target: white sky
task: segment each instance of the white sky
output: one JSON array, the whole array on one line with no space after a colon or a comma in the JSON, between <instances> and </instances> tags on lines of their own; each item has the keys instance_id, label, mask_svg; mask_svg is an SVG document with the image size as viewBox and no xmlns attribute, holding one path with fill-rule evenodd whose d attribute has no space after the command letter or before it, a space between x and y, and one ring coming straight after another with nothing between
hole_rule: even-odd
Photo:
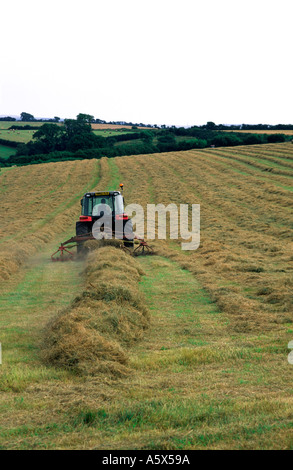
<instances>
[{"instance_id":1,"label":"white sky","mask_svg":"<svg viewBox=\"0 0 293 470\"><path fill-rule=\"evenodd\" d=\"M19 115L24 111L39 117L75 118L78 113L89 113L100 119L130 121L136 123L178 125L205 124L208 120L217 123L293 123L292 62L293 29L292 25L293 1L289 0L138 0L14 0L1 3L0 30L1 43L0 58L0 115Z\"/></svg>"}]
</instances>

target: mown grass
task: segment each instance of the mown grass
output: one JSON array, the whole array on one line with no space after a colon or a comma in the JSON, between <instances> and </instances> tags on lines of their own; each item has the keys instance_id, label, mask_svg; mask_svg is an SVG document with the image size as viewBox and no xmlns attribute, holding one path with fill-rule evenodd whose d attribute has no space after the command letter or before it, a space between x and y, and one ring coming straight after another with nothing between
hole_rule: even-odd
<instances>
[{"instance_id":1,"label":"mown grass","mask_svg":"<svg viewBox=\"0 0 293 470\"><path fill-rule=\"evenodd\" d=\"M76 372L80 375L98 375L102 372L109 375L120 376L129 374L127 351L131 344L136 343L142 336L149 323L149 315L145 304L145 300L138 288L138 282L142 273L138 263L121 249L119 241L115 247L112 240L104 243L93 241L87 243L87 248L92 251L88 256L83 274L85 283L82 293L75 297L74 301L55 318L49 321L43 336L42 357L45 363Z\"/></svg>"},{"instance_id":2,"label":"mown grass","mask_svg":"<svg viewBox=\"0 0 293 470\"><path fill-rule=\"evenodd\" d=\"M111 176L111 181L108 185L107 190L111 191L120 190L119 184L122 183L123 183L120 178L120 174L115 161L113 160L115 159L109 159L108 161L109 169Z\"/></svg>"},{"instance_id":3,"label":"mown grass","mask_svg":"<svg viewBox=\"0 0 293 470\"><path fill-rule=\"evenodd\" d=\"M61 263L53 264L49 259L48 252L36 256L26 265L26 271L15 276L6 286L2 284L0 294L0 314L1 340L3 352L3 364L0 371L1 382L0 391L22 392L30 384L52 379L64 379L65 375L62 371L58 371L44 367L39 360L40 329L44 327L48 313L56 312L60 308L64 307L73 297L73 289L78 290L81 282L78 276L81 267L78 262L73 266ZM53 243L49 249L54 250ZM59 275L59 283L55 280ZM64 233L65 238L69 234Z\"/></svg>"},{"instance_id":4,"label":"mown grass","mask_svg":"<svg viewBox=\"0 0 293 470\"><path fill-rule=\"evenodd\" d=\"M2 208L0 251L0 278L5 279L18 270L28 256L34 253L48 242L55 238L58 234L62 235L68 226L74 234L75 228L75 223L80 213L80 207L79 200L87 190L94 189L100 178L100 164L95 160L85 162L78 161L63 163L53 163L14 168L10 171L4 171L0 173L1 187L0 191ZM16 201L10 196L19 192L20 187L23 196Z\"/></svg>"},{"instance_id":5,"label":"mown grass","mask_svg":"<svg viewBox=\"0 0 293 470\"><path fill-rule=\"evenodd\" d=\"M68 449L72 448L125 449L286 448L292 447L291 431L292 427L290 393L292 389L288 380L286 394L284 387L286 380L280 382L275 365L271 367L264 350L269 346L269 338L264 334L250 343L245 336L232 338L229 334L229 322L218 310L205 291L188 271L179 268L178 264L157 256L139 260L146 274L141 283L141 288L148 300L147 304L152 313L152 325L143 340L130 350L131 374L117 381L106 376L101 380L88 377L84 379L54 368L44 369L35 356L34 363L27 364L21 374L19 365L11 366L10 379L2 389L0 445L4 449ZM48 299L65 269L67 278L67 265L53 265L52 274L56 280L44 292ZM37 333L40 326L36 316L31 321ZM283 350L273 352L279 364ZM45 302L35 306L39 317ZM281 365L283 374L288 368Z\"/></svg>"},{"instance_id":6,"label":"mown grass","mask_svg":"<svg viewBox=\"0 0 293 470\"><path fill-rule=\"evenodd\" d=\"M148 201L166 204L172 203L201 203L201 246L196 252L183 253L173 242L155 244L160 253L173 257L198 277L221 310L229 314L229 319L236 329L246 331L258 328L275 328L274 324L280 324L287 321L292 305L289 292L291 283L292 263L290 256L292 248L292 218L290 214L293 202L290 187L289 165L292 160L293 149L291 144L273 145L218 149L162 154L149 156L148 161L143 157L115 159L125 182L125 194L128 200L135 199L145 207ZM275 173L264 171L263 157L267 155L277 154L280 161ZM143 181L143 188L136 197L135 189L137 180ZM227 285L223 289L223 284L237 281L235 286ZM262 286L268 288L264 294L259 293ZM239 174L235 180L235 171Z\"/></svg>"},{"instance_id":7,"label":"mown grass","mask_svg":"<svg viewBox=\"0 0 293 470\"><path fill-rule=\"evenodd\" d=\"M1 403L0 447L4 449L276 449L292 449L292 367L288 363L288 342L292 339L291 296L290 207L290 192L280 188L279 184L289 187L289 180L285 174L261 172L259 166L247 165L235 157L235 150L195 151L175 154L127 157L101 161L99 189L111 188L120 182L124 183L127 202L200 203L202 211L202 239L200 248L194 253L183 253L176 241L154 243L158 255L139 259L146 275L139 284L151 313L151 324L141 340L129 350L129 374L119 378L107 375L84 377L53 367L44 368L40 359L38 341L44 324L61 308L61 299L75 295L79 285L77 265L53 265L49 275L44 260L33 266L31 274L24 280L22 271L8 281L12 298L3 289L3 326L7 331L6 340L14 346L5 358ZM284 152L287 163L291 147L285 145L267 146L267 152ZM259 146L253 146L248 151L256 160ZM245 174L235 177L235 169L241 171L245 166ZM39 277L42 263L45 274Z\"/></svg>"}]
</instances>

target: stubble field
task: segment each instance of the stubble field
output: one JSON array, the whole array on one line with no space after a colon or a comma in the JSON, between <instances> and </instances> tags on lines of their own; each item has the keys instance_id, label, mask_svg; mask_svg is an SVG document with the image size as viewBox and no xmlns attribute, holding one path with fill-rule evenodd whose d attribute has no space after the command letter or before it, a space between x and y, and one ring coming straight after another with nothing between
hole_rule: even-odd
<instances>
[{"instance_id":1,"label":"stubble field","mask_svg":"<svg viewBox=\"0 0 293 470\"><path fill-rule=\"evenodd\" d=\"M123 157L82 162L60 163L4 170L1 174L1 198L5 216L1 224L1 325L4 361L1 370L1 416L0 443L2 448L195 449L291 449L293 445L292 428L292 367L288 362L288 342L293 339L292 314L292 204L293 144L266 145ZM85 272L85 262L52 264L48 257L61 236L73 231L81 193L89 189L114 189L124 182L126 203L137 203L145 207L149 203L201 204L201 245L195 252L181 252L179 240L153 241L156 256L135 260L140 276L139 287L150 316L150 324L134 343L125 349L125 374L115 375L107 368L91 375L77 374L67 368L45 364L40 353L42 333L48 322L77 302L76 295L82 298L87 281L86 273L93 268L90 259ZM124 275L123 260L118 267L108 261L104 261L117 278ZM111 316L111 328L120 320ZM20 260L15 265L8 264L15 258ZM81 307L94 310L92 304Z\"/></svg>"}]
</instances>

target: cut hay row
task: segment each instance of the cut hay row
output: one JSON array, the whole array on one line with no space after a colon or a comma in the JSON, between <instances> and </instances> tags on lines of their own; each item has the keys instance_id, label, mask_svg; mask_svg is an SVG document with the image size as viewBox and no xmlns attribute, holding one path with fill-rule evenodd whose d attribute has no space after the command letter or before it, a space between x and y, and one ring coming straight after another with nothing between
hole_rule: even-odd
<instances>
[{"instance_id":1,"label":"cut hay row","mask_svg":"<svg viewBox=\"0 0 293 470\"><path fill-rule=\"evenodd\" d=\"M288 191L285 191L280 188L273 187L270 180L262 180L255 184L255 178L251 178L251 176L255 177L255 172L251 171L250 175L243 175L235 180L235 163L231 164L223 163L223 159L217 155L203 154L205 155L191 154L182 159L182 165L178 168L177 159L170 158L169 164L175 173L180 175L184 180L193 178L189 171L192 166L196 157L197 170L201 175L200 185L207 187L202 189L201 194L196 193L198 197L202 196L205 199L210 196L209 206L215 201L216 189L221 189L224 185L225 189L225 194L223 199L230 202L232 198L246 205L247 210L255 214L258 210L263 211L262 205L251 205L249 200L254 199L264 198L272 204L280 205L281 204L287 207L292 203L292 198L288 199ZM211 181L211 177L215 180L213 183L213 191L210 191L208 185ZM218 211L223 208L221 203L221 207L217 206Z\"/></svg>"},{"instance_id":2,"label":"cut hay row","mask_svg":"<svg viewBox=\"0 0 293 470\"><path fill-rule=\"evenodd\" d=\"M251 154L246 154L248 156L256 157L259 160L263 161L263 162L272 164L277 166L282 167L293 169L293 152L291 156L287 154L285 158L283 154L277 154L277 152L272 153L266 152L258 152L257 155ZM245 155L245 154L244 152L243 155Z\"/></svg>"},{"instance_id":3,"label":"cut hay row","mask_svg":"<svg viewBox=\"0 0 293 470\"><path fill-rule=\"evenodd\" d=\"M125 195L128 200L137 202L145 206L149 202L164 203L201 203L201 243L197 252L183 253L176 248L176 242L156 242L156 247L161 253L174 258L196 275L223 312L230 314L231 329L244 332L279 328L285 331L292 311L292 228L292 180L290 172L279 175L260 171L256 156L256 165L249 165L250 156L241 156L241 163L237 157L237 149L220 148L215 150L192 151L152 155L148 157L126 157L115 160L125 184ZM292 155L292 144L285 144L281 147L288 150L288 156ZM253 146L253 152L262 151L263 146ZM274 153L274 145L267 145L267 150ZM138 184L142 190L135 190ZM244 174L240 171L245 167Z\"/></svg>"},{"instance_id":4,"label":"cut hay row","mask_svg":"<svg viewBox=\"0 0 293 470\"><path fill-rule=\"evenodd\" d=\"M253 156L246 153L242 153L240 149L238 149L232 153L231 151L226 151L224 152L220 150L215 150L214 154L220 154L223 158L234 160L240 163L246 167L249 166L253 167L253 169L257 169L263 171L263 172L268 171L268 166L262 163L258 160L258 156L253 157ZM292 171L287 169L283 169L278 167L271 168L272 172L273 170L274 175L280 175L288 177L292 177Z\"/></svg>"},{"instance_id":5,"label":"cut hay row","mask_svg":"<svg viewBox=\"0 0 293 470\"><path fill-rule=\"evenodd\" d=\"M1 188L0 197L1 204L0 237L0 279L5 280L13 273L17 271L26 259L50 241L54 240L58 234L62 234L71 227L74 235L75 224L80 212L80 198L84 192L95 187L99 179L99 166L96 160L53 163L14 168L0 175Z\"/></svg>"},{"instance_id":6,"label":"cut hay row","mask_svg":"<svg viewBox=\"0 0 293 470\"><path fill-rule=\"evenodd\" d=\"M138 284L143 273L137 261L109 241L106 246L101 246L101 242L88 242L88 246L92 251L88 257L84 274L85 283L83 292L77 297L69 307L50 322L45 331L42 357L45 363L73 371L78 374L87 375L95 375L102 372L117 376L126 375L129 371L127 366L128 358L127 349L135 342L141 338L149 323L149 315L145 305L145 301L138 289Z\"/></svg>"},{"instance_id":7,"label":"cut hay row","mask_svg":"<svg viewBox=\"0 0 293 470\"><path fill-rule=\"evenodd\" d=\"M268 152L264 150L260 150L257 152L248 151L242 147L233 150L225 149L215 149L211 152L212 151L206 149L204 153L212 154L219 157L223 162L237 164L239 169L241 168L246 171L254 171L257 169L264 172L271 168L267 165L273 163L274 169L280 169L286 170L292 167L293 157L293 152L291 157L289 151L286 155L286 157L282 154L277 155L274 153ZM228 157L232 161L227 161ZM277 177L275 174L272 176ZM286 173L286 177L289 175Z\"/></svg>"},{"instance_id":8,"label":"cut hay row","mask_svg":"<svg viewBox=\"0 0 293 470\"><path fill-rule=\"evenodd\" d=\"M291 129L257 129L241 130L237 129L239 130L226 130L222 132L228 132L245 133L264 134L278 134L293 135L293 130Z\"/></svg>"}]
</instances>

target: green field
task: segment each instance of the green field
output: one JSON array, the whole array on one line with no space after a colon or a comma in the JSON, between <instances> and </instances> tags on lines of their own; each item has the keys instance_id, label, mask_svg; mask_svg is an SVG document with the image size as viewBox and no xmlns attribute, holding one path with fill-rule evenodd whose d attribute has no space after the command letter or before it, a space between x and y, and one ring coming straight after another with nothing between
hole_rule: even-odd
<instances>
[{"instance_id":1,"label":"green field","mask_svg":"<svg viewBox=\"0 0 293 470\"><path fill-rule=\"evenodd\" d=\"M20 126L24 126L29 125L34 127L38 127L44 124L44 122L34 122L16 121L0 121L0 130L6 130L15 125Z\"/></svg>"},{"instance_id":2,"label":"green field","mask_svg":"<svg viewBox=\"0 0 293 470\"><path fill-rule=\"evenodd\" d=\"M44 124L44 122L16 122L12 122L0 121L0 139L10 140L21 143L28 143L33 138L34 130L21 130L21 126L30 125L36 127L36 129ZM114 129L108 128L110 129L97 129L93 130L94 134L98 136L105 137L114 137L116 136L130 134L134 132L142 132L144 129L125 129L121 128ZM9 130L9 128L14 125L20 126L20 130ZM63 123L56 123L62 127Z\"/></svg>"},{"instance_id":3,"label":"green field","mask_svg":"<svg viewBox=\"0 0 293 470\"><path fill-rule=\"evenodd\" d=\"M0 139L10 140L15 142L24 143L28 143L33 137L33 135L35 131L31 130L19 130L21 131L15 130L0 130Z\"/></svg>"},{"instance_id":4,"label":"green field","mask_svg":"<svg viewBox=\"0 0 293 470\"><path fill-rule=\"evenodd\" d=\"M37 128L43 125L46 122L34 122L12 121L0 121L0 139L10 140L21 143L27 143L33 138L34 130L24 130L20 128L27 125ZM10 130L8 129L12 126L19 126L20 129ZM58 123L56 124L62 126L62 123Z\"/></svg>"},{"instance_id":5,"label":"green field","mask_svg":"<svg viewBox=\"0 0 293 470\"><path fill-rule=\"evenodd\" d=\"M129 134L135 132L141 132L141 130L140 129L136 130L126 129L96 129L92 132L94 132L94 134L102 137L116 137L114 136Z\"/></svg>"},{"instance_id":6,"label":"green field","mask_svg":"<svg viewBox=\"0 0 293 470\"><path fill-rule=\"evenodd\" d=\"M16 151L14 148L3 145L0 144L0 158L6 159L13 155L15 155Z\"/></svg>"}]
</instances>

